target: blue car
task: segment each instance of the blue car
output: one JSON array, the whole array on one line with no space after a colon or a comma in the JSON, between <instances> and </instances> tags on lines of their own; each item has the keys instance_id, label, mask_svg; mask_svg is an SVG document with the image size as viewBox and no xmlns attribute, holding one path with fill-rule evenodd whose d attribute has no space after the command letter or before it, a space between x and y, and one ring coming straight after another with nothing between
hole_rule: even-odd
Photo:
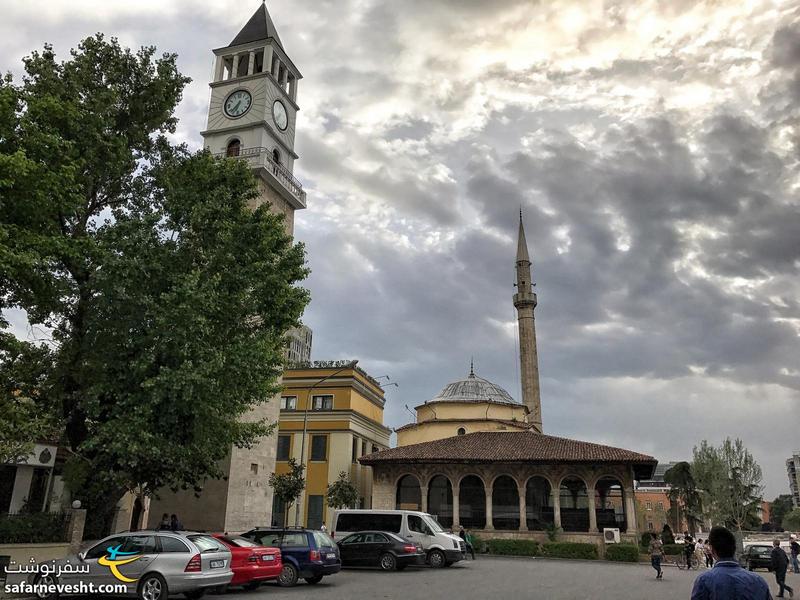
<instances>
[{"instance_id":1,"label":"blue car","mask_svg":"<svg viewBox=\"0 0 800 600\"><path fill-rule=\"evenodd\" d=\"M285 587L294 586L301 577L309 584L317 584L326 576L332 575L341 571L341 560L338 546L325 532L300 528L255 528L241 535L263 546L280 548L283 562L283 568L278 578L278 585Z\"/></svg>"}]
</instances>

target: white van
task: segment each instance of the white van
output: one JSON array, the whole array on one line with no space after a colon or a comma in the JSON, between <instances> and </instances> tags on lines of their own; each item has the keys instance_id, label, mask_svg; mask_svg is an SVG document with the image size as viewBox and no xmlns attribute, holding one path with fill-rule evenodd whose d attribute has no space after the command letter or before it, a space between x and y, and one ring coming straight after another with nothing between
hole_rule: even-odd
<instances>
[{"instance_id":1,"label":"white van","mask_svg":"<svg viewBox=\"0 0 800 600\"><path fill-rule=\"evenodd\" d=\"M456 535L445 532L435 518L426 513L407 510L366 510L344 509L335 512L331 535L337 542L352 533L363 531L381 531L392 532L421 545L426 554L428 564L435 568L446 567L465 558L466 543Z\"/></svg>"}]
</instances>

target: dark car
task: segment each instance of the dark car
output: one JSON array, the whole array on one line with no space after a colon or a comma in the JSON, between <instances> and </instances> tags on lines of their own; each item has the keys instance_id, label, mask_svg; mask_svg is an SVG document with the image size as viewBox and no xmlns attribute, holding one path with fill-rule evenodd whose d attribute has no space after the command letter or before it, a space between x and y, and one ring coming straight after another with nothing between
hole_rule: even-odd
<instances>
[{"instance_id":1,"label":"dark car","mask_svg":"<svg viewBox=\"0 0 800 600\"><path fill-rule=\"evenodd\" d=\"M337 542L339 547L343 566L377 566L386 571L396 570L400 571L411 565L420 565L425 563L425 553L420 545L403 539L395 534L387 532L366 531L352 534Z\"/></svg>"},{"instance_id":2,"label":"dark car","mask_svg":"<svg viewBox=\"0 0 800 600\"><path fill-rule=\"evenodd\" d=\"M300 577L310 584L317 584L326 576L333 575L341 570L340 552L336 544L326 533L314 530L299 528L257 528L244 533L241 537L252 540L263 546L280 548L283 566L277 581L279 585L286 587L294 586Z\"/></svg>"},{"instance_id":3,"label":"dark car","mask_svg":"<svg viewBox=\"0 0 800 600\"><path fill-rule=\"evenodd\" d=\"M749 545L744 551L740 557L740 564L751 571L758 568L764 568L770 571L772 570L771 563L771 556L772 546L768 545Z\"/></svg>"}]
</instances>

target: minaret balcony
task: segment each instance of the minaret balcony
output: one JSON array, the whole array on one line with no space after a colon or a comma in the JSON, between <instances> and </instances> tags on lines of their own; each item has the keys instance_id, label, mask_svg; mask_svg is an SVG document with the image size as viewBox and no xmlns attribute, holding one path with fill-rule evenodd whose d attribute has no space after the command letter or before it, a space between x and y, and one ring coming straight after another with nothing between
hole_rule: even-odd
<instances>
[{"instance_id":1,"label":"minaret balcony","mask_svg":"<svg viewBox=\"0 0 800 600\"><path fill-rule=\"evenodd\" d=\"M237 149L236 153L228 152L217 153L213 156L221 158L234 158L247 161L250 167L263 179L268 183L296 210L306 208L306 194L299 180L297 180L286 166L274 160L271 150L263 147Z\"/></svg>"}]
</instances>

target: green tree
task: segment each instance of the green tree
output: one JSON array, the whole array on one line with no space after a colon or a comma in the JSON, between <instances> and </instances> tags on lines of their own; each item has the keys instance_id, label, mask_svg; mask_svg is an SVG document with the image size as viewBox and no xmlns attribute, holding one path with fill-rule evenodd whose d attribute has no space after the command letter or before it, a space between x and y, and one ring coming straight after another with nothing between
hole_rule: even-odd
<instances>
[{"instance_id":1,"label":"green tree","mask_svg":"<svg viewBox=\"0 0 800 600\"><path fill-rule=\"evenodd\" d=\"M800 530L800 508L794 508L784 516L782 523L783 528L788 531L796 531Z\"/></svg>"},{"instance_id":2,"label":"green tree","mask_svg":"<svg viewBox=\"0 0 800 600\"><path fill-rule=\"evenodd\" d=\"M350 477L345 471L341 471L336 481L330 484L327 489L326 500L328 506L335 509L348 508L353 508L357 505L359 498L358 490L352 481Z\"/></svg>"},{"instance_id":3,"label":"green tree","mask_svg":"<svg viewBox=\"0 0 800 600\"><path fill-rule=\"evenodd\" d=\"M740 439L733 440L727 438L718 448L710 445L704 440L699 447L695 447L692 465L692 472L701 495L705 515L715 524L721 524L740 530L757 521L756 514L760 505L762 490L762 470Z\"/></svg>"},{"instance_id":4,"label":"green tree","mask_svg":"<svg viewBox=\"0 0 800 600\"><path fill-rule=\"evenodd\" d=\"M251 409L278 392L286 330L297 323L308 297L296 284L306 276L303 247L291 243L281 219L264 206L250 210L259 191L246 165L237 160L216 160L206 152L191 154L184 148L172 146L165 135L175 131L174 111L188 80L177 71L175 54L155 58L155 48L144 48L134 53L99 35L84 40L66 62L57 62L51 46L27 58L21 86L6 77L0 89L0 308L24 308L31 324L52 329L47 367L37 380L36 404L56 407L63 438L74 454L68 469L73 490L89 510L88 535L101 533L116 502L127 489L151 494L163 487L200 490L205 480L223 476L220 464L232 445L251 447L275 425L246 418ZM32 343L25 352L35 354Z\"/></svg>"},{"instance_id":5,"label":"green tree","mask_svg":"<svg viewBox=\"0 0 800 600\"><path fill-rule=\"evenodd\" d=\"M694 535L702 510L701 501L691 469L691 465L685 461L677 463L664 473L664 481L671 486L668 495L670 502L670 512L674 514L674 522L677 528L685 517L690 533Z\"/></svg>"},{"instance_id":6,"label":"green tree","mask_svg":"<svg viewBox=\"0 0 800 600\"><path fill-rule=\"evenodd\" d=\"M298 464L294 457L288 460L289 472L282 474L272 473L269 478L269 484L273 489L275 497L281 500L284 506L284 521L283 525L286 526L290 507L294 504L305 488L304 467L302 464Z\"/></svg>"},{"instance_id":7,"label":"green tree","mask_svg":"<svg viewBox=\"0 0 800 600\"><path fill-rule=\"evenodd\" d=\"M793 506L792 497L790 494L782 494L775 498L771 504L770 515L770 521L774 527L780 527L786 514L792 511Z\"/></svg>"}]
</instances>

